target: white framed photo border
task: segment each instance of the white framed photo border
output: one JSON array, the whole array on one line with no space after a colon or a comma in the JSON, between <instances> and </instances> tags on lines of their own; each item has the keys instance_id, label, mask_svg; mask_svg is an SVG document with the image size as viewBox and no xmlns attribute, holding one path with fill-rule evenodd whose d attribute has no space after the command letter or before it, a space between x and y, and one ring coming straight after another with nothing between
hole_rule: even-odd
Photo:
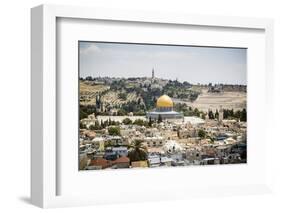
<instances>
[{"instance_id":1,"label":"white framed photo border","mask_svg":"<svg viewBox=\"0 0 281 213\"><path fill-rule=\"evenodd\" d=\"M270 192L271 178L270 151L273 147L270 136L272 111L268 110L273 108L273 100L270 92L273 88L273 24L271 19L205 16L197 15L156 13L141 11L127 11L107 9L44 5L32 9L31 13L32 69L32 99L31 110L32 114L31 181L31 197L32 203L41 207L50 207L84 205L107 203L148 201L219 195L238 195ZM148 170L144 169L115 171L87 172L79 171L77 162L78 114L77 106L78 52L77 43L81 41L95 41L160 44L231 47L247 48L248 120L248 153L249 157L246 165L224 165L220 166L171 168ZM99 184L88 184L92 181ZM261 115L257 121L257 114ZM131 196L134 191L139 192Z\"/></svg>"}]
</instances>

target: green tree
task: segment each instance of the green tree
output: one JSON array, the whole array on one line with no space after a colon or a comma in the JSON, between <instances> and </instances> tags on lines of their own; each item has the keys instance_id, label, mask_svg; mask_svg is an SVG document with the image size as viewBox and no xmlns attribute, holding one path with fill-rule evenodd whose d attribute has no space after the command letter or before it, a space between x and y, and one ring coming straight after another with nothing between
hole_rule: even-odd
<instances>
[{"instance_id":1,"label":"green tree","mask_svg":"<svg viewBox=\"0 0 281 213\"><path fill-rule=\"evenodd\" d=\"M87 118L88 114L80 109L79 115L80 119L82 119Z\"/></svg>"},{"instance_id":2,"label":"green tree","mask_svg":"<svg viewBox=\"0 0 281 213\"><path fill-rule=\"evenodd\" d=\"M178 127L177 132L177 134L178 138L182 138L180 136L180 129Z\"/></svg>"},{"instance_id":3,"label":"green tree","mask_svg":"<svg viewBox=\"0 0 281 213\"><path fill-rule=\"evenodd\" d=\"M206 119L206 114L204 113L202 113L201 116L202 119Z\"/></svg>"},{"instance_id":4,"label":"green tree","mask_svg":"<svg viewBox=\"0 0 281 213\"><path fill-rule=\"evenodd\" d=\"M126 125L132 124L132 120L128 118L124 118L126 119L123 119L122 123Z\"/></svg>"},{"instance_id":5,"label":"green tree","mask_svg":"<svg viewBox=\"0 0 281 213\"><path fill-rule=\"evenodd\" d=\"M158 121L156 122L161 123L163 121L162 118L162 117L159 113L158 117Z\"/></svg>"},{"instance_id":6,"label":"green tree","mask_svg":"<svg viewBox=\"0 0 281 213\"><path fill-rule=\"evenodd\" d=\"M143 141L138 139L130 143L132 144L128 146L129 150L128 156L131 162L136 161L148 160L147 159L147 148L143 145Z\"/></svg>"},{"instance_id":7,"label":"green tree","mask_svg":"<svg viewBox=\"0 0 281 213\"><path fill-rule=\"evenodd\" d=\"M125 100L126 100L127 96L127 94L125 93L119 93L118 96L120 99Z\"/></svg>"},{"instance_id":8,"label":"green tree","mask_svg":"<svg viewBox=\"0 0 281 213\"><path fill-rule=\"evenodd\" d=\"M95 126L94 125L90 125L89 128L91 130L95 130Z\"/></svg>"},{"instance_id":9,"label":"green tree","mask_svg":"<svg viewBox=\"0 0 281 213\"><path fill-rule=\"evenodd\" d=\"M145 121L144 121L141 119L136 119L133 123L133 124L141 126L145 126Z\"/></svg>"},{"instance_id":10,"label":"green tree","mask_svg":"<svg viewBox=\"0 0 281 213\"><path fill-rule=\"evenodd\" d=\"M202 129L201 128L198 132L198 136L201 138L205 138L206 136L206 132Z\"/></svg>"},{"instance_id":11,"label":"green tree","mask_svg":"<svg viewBox=\"0 0 281 213\"><path fill-rule=\"evenodd\" d=\"M81 122L80 123L80 129L85 129L86 127L86 125Z\"/></svg>"},{"instance_id":12,"label":"green tree","mask_svg":"<svg viewBox=\"0 0 281 213\"><path fill-rule=\"evenodd\" d=\"M151 117L149 117L149 119L148 126L151 127L153 122L152 121Z\"/></svg>"},{"instance_id":13,"label":"green tree","mask_svg":"<svg viewBox=\"0 0 281 213\"><path fill-rule=\"evenodd\" d=\"M208 113L209 119L214 119L214 115L211 109Z\"/></svg>"},{"instance_id":14,"label":"green tree","mask_svg":"<svg viewBox=\"0 0 281 213\"><path fill-rule=\"evenodd\" d=\"M194 111L194 115L198 117L200 117L200 113L197 107L196 109L195 107Z\"/></svg>"},{"instance_id":15,"label":"green tree","mask_svg":"<svg viewBox=\"0 0 281 213\"><path fill-rule=\"evenodd\" d=\"M230 112L229 113L232 118L234 117L234 110L232 109L228 111Z\"/></svg>"},{"instance_id":16,"label":"green tree","mask_svg":"<svg viewBox=\"0 0 281 213\"><path fill-rule=\"evenodd\" d=\"M101 129L101 127L98 120L96 120L95 123L95 129L97 130Z\"/></svg>"},{"instance_id":17,"label":"green tree","mask_svg":"<svg viewBox=\"0 0 281 213\"><path fill-rule=\"evenodd\" d=\"M241 112L242 111L238 110L234 113L234 117L238 119L242 118L241 117Z\"/></svg>"},{"instance_id":18,"label":"green tree","mask_svg":"<svg viewBox=\"0 0 281 213\"><path fill-rule=\"evenodd\" d=\"M217 119L219 119L219 113L217 109L216 108L215 117Z\"/></svg>"},{"instance_id":19,"label":"green tree","mask_svg":"<svg viewBox=\"0 0 281 213\"><path fill-rule=\"evenodd\" d=\"M144 110L140 110L138 111L137 111L133 114L140 116L144 116L146 114Z\"/></svg>"},{"instance_id":20,"label":"green tree","mask_svg":"<svg viewBox=\"0 0 281 213\"><path fill-rule=\"evenodd\" d=\"M117 111L117 115L120 116L125 116L126 115L126 111L124 109L120 109Z\"/></svg>"},{"instance_id":21,"label":"green tree","mask_svg":"<svg viewBox=\"0 0 281 213\"><path fill-rule=\"evenodd\" d=\"M226 109L224 109L223 112L223 118L226 119L229 117L229 111Z\"/></svg>"},{"instance_id":22,"label":"green tree","mask_svg":"<svg viewBox=\"0 0 281 213\"><path fill-rule=\"evenodd\" d=\"M104 127L105 127L109 126L109 122L110 121L106 120L104 122Z\"/></svg>"},{"instance_id":23,"label":"green tree","mask_svg":"<svg viewBox=\"0 0 281 213\"><path fill-rule=\"evenodd\" d=\"M245 108L244 108L241 113L240 120L241 121L242 121L246 122L247 120L247 113Z\"/></svg>"},{"instance_id":24,"label":"green tree","mask_svg":"<svg viewBox=\"0 0 281 213\"><path fill-rule=\"evenodd\" d=\"M109 135L120 135L120 128L117 126L110 126L109 128L108 126L108 131Z\"/></svg>"}]
</instances>

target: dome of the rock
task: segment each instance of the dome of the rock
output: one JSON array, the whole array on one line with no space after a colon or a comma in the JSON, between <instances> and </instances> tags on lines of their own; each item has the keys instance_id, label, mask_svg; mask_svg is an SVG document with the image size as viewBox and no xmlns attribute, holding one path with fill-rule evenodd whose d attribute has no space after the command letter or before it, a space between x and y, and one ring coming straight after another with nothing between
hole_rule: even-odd
<instances>
[{"instance_id":1,"label":"dome of the rock","mask_svg":"<svg viewBox=\"0 0 281 213\"><path fill-rule=\"evenodd\" d=\"M156 106L157 108L164 107L173 107L173 103L172 99L168 96L167 95L163 95L159 97L157 101Z\"/></svg>"},{"instance_id":2,"label":"dome of the rock","mask_svg":"<svg viewBox=\"0 0 281 213\"><path fill-rule=\"evenodd\" d=\"M147 112L147 117L151 119L157 120L159 121L169 119L181 119L183 118L183 114L181 113L179 113L173 110L173 106L174 106L172 99L168 96L166 95L161 95L157 100L155 109L149 112Z\"/></svg>"}]
</instances>

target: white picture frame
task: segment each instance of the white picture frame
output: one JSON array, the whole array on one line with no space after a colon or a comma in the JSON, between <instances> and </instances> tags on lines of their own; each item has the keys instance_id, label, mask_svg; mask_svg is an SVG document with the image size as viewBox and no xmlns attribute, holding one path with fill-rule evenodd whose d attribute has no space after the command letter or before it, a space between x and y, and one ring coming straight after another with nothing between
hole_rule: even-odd
<instances>
[{"instance_id":1,"label":"white picture frame","mask_svg":"<svg viewBox=\"0 0 281 213\"><path fill-rule=\"evenodd\" d=\"M33 204L44 208L51 207L85 205L104 203L129 202L138 202L144 200L155 200L204 196L225 195L235 195L271 192L271 178L270 149L272 149L272 143L270 142L271 116L263 118L266 124L265 133L265 142L264 146L267 150L265 155L266 161L262 171L265 175L265 178L251 185L248 181L244 184L222 184L216 187L212 186L200 186L199 182L192 183L196 188L188 188L180 190L169 185L171 194L177 192L177 196L162 196L163 191L155 189L154 195L159 197L155 199L148 196L146 198L142 195L135 197L129 197L125 201L117 197L102 195L99 200L96 196L82 195L58 195L58 172L57 159L59 159L59 154L57 144L57 90L59 82L56 75L57 65L57 20L60 18L68 19L91 20L102 20L138 23L152 23L156 25L167 26L195 26L227 29L230 31L236 29L248 29L259 30L263 32L265 44L264 53L264 73L260 73L266 75L263 80L265 85L261 90L265 95L264 106L270 109L273 109L273 100L270 92L273 88L273 21L269 19L243 18L237 17L223 17L166 13L155 13L143 11L131 11L65 6L42 5L31 9L31 56L32 60L31 65L31 166L31 200ZM139 170L135 174L140 175L145 171ZM253 96L258 95L252 90ZM274 112L270 111L269 115Z\"/></svg>"}]
</instances>

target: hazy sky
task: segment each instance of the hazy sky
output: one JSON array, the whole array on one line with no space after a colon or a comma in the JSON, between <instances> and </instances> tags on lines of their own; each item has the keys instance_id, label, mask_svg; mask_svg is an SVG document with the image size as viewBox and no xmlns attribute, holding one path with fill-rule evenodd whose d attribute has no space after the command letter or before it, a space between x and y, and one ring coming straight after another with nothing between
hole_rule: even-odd
<instances>
[{"instance_id":1,"label":"hazy sky","mask_svg":"<svg viewBox=\"0 0 281 213\"><path fill-rule=\"evenodd\" d=\"M246 58L247 49L223 48L197 47L183 46L148 45L111 43L89 42L80 42L80 77L90 76L97 77L101 76L118 77L141 77L146 76L151 77L152 68L154 68L156 77L174 80L185 81L192 83L218 83L241 84L246 84L247 69Z\"/></svg>"}]
</instances>

